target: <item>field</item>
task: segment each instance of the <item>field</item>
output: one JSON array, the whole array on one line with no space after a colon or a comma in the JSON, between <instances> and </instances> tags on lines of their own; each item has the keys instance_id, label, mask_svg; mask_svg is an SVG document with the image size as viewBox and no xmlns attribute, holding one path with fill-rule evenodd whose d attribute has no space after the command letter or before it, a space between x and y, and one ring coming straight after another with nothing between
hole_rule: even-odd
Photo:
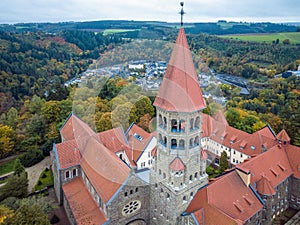
<instances>
[{"instance_id":1,"label":"field","mask_svg":"<svg viewBox=\"0 0 300 225\"><path fill-rule=\"evenodd\" d=\"M279 43L282 43L283 40L288 39L289 39L291 44L300 44L300 32L288 32L284 33L279 33L259 34L252 34L232 35L220 35L219 37L225 38L236 39L246 41L261 42L265 42L270 43L279 39Z\"/></svg>"},{"instance_id":2,"label":"field","mask_svg":"<svg viewBox=\"0 0 300 225\"><path fill-rule=\"evenodd\" d=\"M135 29L107 29L103 31L103 35L107 35L117 33L128 32L135 31Z\"/></svg>"},{"instance_id":3,"label":"field","mask_svg":"<svg viewBox=\"0 0 300 225\"><path fill-rule=\"evenodd\" d=\"M16 159L11 160L0 165L0 175L4 175L4 174L12 172L14 170L14 166L15 160Z\"/></svg>"}]
</instances>

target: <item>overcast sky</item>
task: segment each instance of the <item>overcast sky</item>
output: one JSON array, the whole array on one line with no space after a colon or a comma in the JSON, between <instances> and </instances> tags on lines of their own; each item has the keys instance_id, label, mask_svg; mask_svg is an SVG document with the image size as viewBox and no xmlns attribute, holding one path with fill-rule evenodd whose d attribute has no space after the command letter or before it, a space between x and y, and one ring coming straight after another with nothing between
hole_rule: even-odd
<instances>
[{"instance_id":1,"label":"overcast sky","mask_svg":"<svg viewBox=\"0 0 300 225\"><path fill-rule=\"evenodd\" d=\"M181 17L177 14L180 10L179 0L83 0L0 0L0 23L38 22L87 21L102 20L111 19L116 20L120 19L131 20L137 20L179 22ZM251 22L300 22L300 4L299 0L186 0L184 8L187 13L183 21L190 22L215 22L219 20Z\"/></svg>"}]
</instances>

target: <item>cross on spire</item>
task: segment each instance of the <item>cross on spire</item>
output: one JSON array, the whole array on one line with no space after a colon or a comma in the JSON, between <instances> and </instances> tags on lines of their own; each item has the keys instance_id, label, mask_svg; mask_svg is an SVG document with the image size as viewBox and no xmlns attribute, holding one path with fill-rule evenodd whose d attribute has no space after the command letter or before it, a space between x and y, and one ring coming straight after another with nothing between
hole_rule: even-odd
<instances>
[{"instance_id":1,"label":"cross on spire","mask_svg":"<svg viewBox=\"0 0 300 225\"><path fill-rule=\"evenodd\" d=\"M181 7L182 7L180 12L178 13L181 14L181 26L183 26L183 16L185 13L183 9L184 3L185 2L180 2Z\"/></svg>"}]
</instances>

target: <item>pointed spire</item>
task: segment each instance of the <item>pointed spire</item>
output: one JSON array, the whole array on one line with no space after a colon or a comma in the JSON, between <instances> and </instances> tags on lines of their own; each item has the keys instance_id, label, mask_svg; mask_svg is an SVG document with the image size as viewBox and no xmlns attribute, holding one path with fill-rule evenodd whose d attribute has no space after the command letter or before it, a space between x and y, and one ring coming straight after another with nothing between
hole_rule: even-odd
<instances>
[{"instance_id":1,"label":"pointed spire","mask_svg":"<svg viewBox=\"0 0 300 225\"><path fill-rule=\"evenodd\" d=\"M168 111L188 112L192 112L203 109L206 107L205 101L202 95L202 92L199 85L197 75L194 66L191 53L188 45L185 33L182 26L179 31L177 39L169 62L168 67L161 85L157 96L154 103L154 106L159 107Z\"/></svg>"},{"instance_id":2,"label":"pointed spire","mask_svg":"<svg viewBox=\"0 0 300 225\"><path fill-rule=\"evenodd\" d=\"M181 14L181 27L183 27L183 16L185 13L183 9L184 3L185 2L180 2L181 7L182 7L180 12L178 13Z\"/></svg>"},{"instance_id":3,"label":"pointed spire","mask_svg":"<svg viewBox=\"0 0 300 225\"><path fill-rule=\"evenodd\" d=\"M277 135L276 137L277 139L278 140L282 142L290 142L290 138L286 131L284 130L286 129L282 129Z\"/></svg>"}]
</instances>

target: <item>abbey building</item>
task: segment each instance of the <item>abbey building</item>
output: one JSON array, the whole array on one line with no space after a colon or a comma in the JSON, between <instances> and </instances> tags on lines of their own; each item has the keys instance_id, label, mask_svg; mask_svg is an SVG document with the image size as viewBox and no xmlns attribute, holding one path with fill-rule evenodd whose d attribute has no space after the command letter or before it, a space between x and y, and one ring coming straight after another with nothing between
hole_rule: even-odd
<instances>
[{"instance_id":1,"label":"abbey building","mask_svg":"<svg viewBox=\"0 0 300 225\"><path fill-rule=\"evenodd\" d=\"M272 220L281 212L289 207L300 209L300 148L290 145L290 138L284 130L276 135L269 126L253 134L242 132L228 125L223 115L218 114L216 118L203 114L202 110L206 107L195 70L183 27L181 27L162 83L154 104L157 116L157 131L151 135L133 123L126 132L120 127L96 134L90 127L74 114L70 115L60 131L62 142L54 145L51 156L56 195L60 203L64 205L71 224L137 224L204 224L208 225L231 224L272 224ZM205 170L209 163L218 164L220 155L225 150L232 168L217 178L209 180Z\"/></svg>"}]
</instances>

